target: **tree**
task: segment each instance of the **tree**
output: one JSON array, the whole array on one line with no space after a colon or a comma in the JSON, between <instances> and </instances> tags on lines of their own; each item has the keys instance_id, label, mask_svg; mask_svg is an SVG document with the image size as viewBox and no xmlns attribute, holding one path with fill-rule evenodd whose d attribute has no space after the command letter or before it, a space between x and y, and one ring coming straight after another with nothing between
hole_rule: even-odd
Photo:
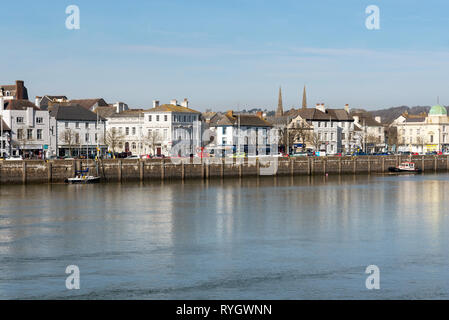
<instances>
[{"instance_id":1,"label":"tree","mask_svg":"<svg viewBox=\"0 0 449 320\"><path fill-rule=\"evenodd\" d=\"M68 147L69 151L69 156L72 156L72 150L73 148L76 144L76 132L73 130L69 128L67 129L66 129L62 132L62 136L60 136L61 143Z\"/></svg>"},{"instance_id":2,"label":"tree","mask_svg":"<svg viewBox=\"0 0 449 320\"><path fill-rule=\"evenodd\" d=\"M20 154L24 155L23 150L24 150L26 145L34 140L32 137L28 137L28 133L25 130L27 129L19 128L21 129L17 129L17 137L13 143L15 147L19 149L19 154Z\"/></svg>"},{"instance_id":3,"label":"tree","mask_svg":"<svg viewBox=\"0 0 449 320\"><path fill-rule=\"evenodd\" d=\"M322 142L321 138L319 134L315 132L311 136L311 141L315 149L315 151L319 151L319 150L321 146Z\"/></svg>"},{"instance_id":4,"label":"tree","mask_svg":"<svg viewBox=\"0 0 449 320\"><path fill-rule=\"evenodd\" d=\"M116 130L116 128L112 128L107 130L105 135L104 138L104 143L109 147L111 151L115 154L117 148L124 140L124 134Z\"/></svg>"},{"instance_id":5,"label":"tree","mask_svg":"<svg viewBox=\"0 0 449 320\"><path fill-rule=\"evenodd\" d=\"M143 141L143 143L149 147L152 152L153 155L157 153L156 152L155 150L157 145L160 144L161 140L161 138L157 132L158 131L155 131L149 130L146 136L144 136Z\"/></svg>"},{"instance_id":6,"label":"tree","mask_svg":"<svg viewBox=\"0 0 449 320\"><path fill-rule=\"evenodd\" d=\"M299 122L301 123L295 122L293 125L291 129L294 136L295 142L299 140L301 142L302 146L302 151L306 150L305 149L306 143L311 140L313 129L303 121Z\"/></svg>"},{"instance_id":7,"label":"tree","mask_svg":"<svg viewBox=\"0 0 449 320\"><path fill-rule=\"evenodd\" d=\"M418 136L417 139L417 145L420 146L421 146L421 151L424 152L424 146L426 143L425 137L424 139L422 136Z\"/></svg>"}]
</instances>

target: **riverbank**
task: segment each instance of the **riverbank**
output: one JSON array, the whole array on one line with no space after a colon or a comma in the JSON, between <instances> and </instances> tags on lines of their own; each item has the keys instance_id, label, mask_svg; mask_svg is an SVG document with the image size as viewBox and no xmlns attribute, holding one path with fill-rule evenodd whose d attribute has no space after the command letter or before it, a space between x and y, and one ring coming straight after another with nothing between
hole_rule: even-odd
<instances>
[{"instance_id":1,"label":"riverbank","mask_svg":"<svg viewBox=\"0 0 449 320\"><path fill-rule=\"evenodd\" d=\"M104 182L140 181L225 178L239 178L262 175L283 176L335 174L356 174L387 173L389 167L398 165L403 161L409 161L411 156L361 156L357 157L308 157L286 158L268 158L263 159L249 158L234 158L218 159L212 158L198 159L151 159L147 160L133 159L109 159L96 162L92 160L60 160L42 161L36 160L14 161L0 161L0 184L55 183L62 183L66 179L74 176L76 170L84 170L88 168L90 173L98 174ZM432 172L449 171L449 156L414 156L410 159L424 172Z\"/></svg>"}]
</instances>

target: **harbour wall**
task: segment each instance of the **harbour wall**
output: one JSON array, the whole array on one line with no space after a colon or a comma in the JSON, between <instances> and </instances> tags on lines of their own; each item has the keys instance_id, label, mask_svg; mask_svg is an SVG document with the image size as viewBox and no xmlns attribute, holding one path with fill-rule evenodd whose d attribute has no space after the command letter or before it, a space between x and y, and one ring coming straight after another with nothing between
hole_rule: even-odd
<instances>
[{"instance_id":1,"label":"harbour wall","mask_svg":"<svg viewBox=\"0 0 449 320\"><path fill-rule=\"evenodd\" d=\"M55 183L62 183L68 178L75 176L76 170L84 170L89 167L89 174L99 175L104 182L148 181L167 180L228 178L232 177L237 178L262 175L287 176L306 175L362 174L383 173L388 172L388 168L409 160L411 156L360 156L356 157L308 157L284 158L267 158L263 159L249 158L219 158L154 159L143 160L135 159L113 159L101 160L97 163L92 160L58 160L44 161L36 160L14 161L0 161L0 184ZM449 172L449 156L414 156L410 159L417 164L416 166L426 172Z\"/></svg>"}]
</instances>

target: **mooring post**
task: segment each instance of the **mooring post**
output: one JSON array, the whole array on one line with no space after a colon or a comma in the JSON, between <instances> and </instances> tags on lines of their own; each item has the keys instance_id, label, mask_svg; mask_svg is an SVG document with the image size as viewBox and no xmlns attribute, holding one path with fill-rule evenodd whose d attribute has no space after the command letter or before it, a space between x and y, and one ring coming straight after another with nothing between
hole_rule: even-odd
<instances>
[{"instance_id":1,"label":"mooring post","mask_svg":"<svg viewBox=\"0 0 449 320\"><path fill-rule=\"evenodd\" d=\"M294 174L294 159L292 158L290 158L290 171L292 177Z\"/></svg>"},{"instance_id":2,"label":"mooring post","mask_svg":"<svg viewBox=\"0 0 449 320\"><path fill-rule=\"evenodd\" d=\"M26 184L27 177L26 173L27 165L26 161L23 161L22 172L22 180L23 184Z\"/></svg>"},{"instance_id":3,"label":"mooring post","mask_svg":"<svg viewBox=\"0 0 449 320\"><path fill-rule=\"evenodd\" d=\"M382 157L382 172L385 172L385 157Z\"/></svg>"},{"instance_id":4,"label":"mooring post","mask_svg":"<svg viewBox=\"0 0 449 320\"><path fill-rule=\"evenodd\" d=\"M118 181L121 182L122 180L122 161L120 158L118 161Z\"/></svg>"},{"instance_id":5,"label":"mooring post","mask_svg":"<svg viewBox=\"0 0 449 320\"><path fill-rule=\"evenodd\" d=\"M371 172L371 159L368 155L368 174L372 173Z\"/></svg>"},{"instance_id":6,"label":"mooring post","mask_svg":"<svg viewBox=\"0 0 449 320\"><path fill-rule=\"evenodd\" d=\"M311 164L312 158L309 157L308 160L308 174L310 177L311 173Z\"/></svg>"},{"instance_id":7,"label":"mooring post","mask_svg":"<svg viewBox=\"0 0 449 320\"><path fill-rule=\"evenodd\" d=\"M164 159L161 159L160 163L161 169L161 180L164 180L165 178L165 164Z\"/></svg>"},{"instance_id":8,"label":"mooring post","mask_svg":"<svg viewBox=\"0 0 449 320\"><path fill-rule=\"evenodd\" d=\"M52 164L49 160L47 163L47 169L48 179L48 183L51 183L52 181Z\"/></svg>"},{"instance_id":9,"label":"mooring post","mask_svg":"<svg viewBox=\"0 0 449 320\"><path fill-rule=\"evenodd\" d=\"M434 163L434 171L437 172L437 160L438 156L436 155L435 154Z\"/></svg>"},{"instance_id":10,"label":"mooring post","mask_svg":"<svg viewBox=\"0 0 449 320\"><path fill-rule=\"evenodd\" d=\"M185 169L184 162L185 161L181 160L181 177L183 181L185 178Z\"/></svg>"},{"instance_id":11,"label":"mooring post","mask_svg":"<svg viewBox=\"0 0 449 320\"><path fill-rule=\"evenodd\" d=\"M357 158L355 157L353 157L353 173L355 174L357 169L356 162Z\"/></svg>"},{"instance_id":12,"label":"mooring post","mask_svg":"<svg viewBox=\"0 0 449 320\"><path fill-rule=\"evenodd\" d=\"M341 175L342 171L342 157L339 158L338 169L339 175Z\"/></svg>"},{"instance_id":13,"label":"mooring post","mask_svg":"<svg viewBox=\"0 0 449 320\"><path fill-rule=\"evenodd\" d=\"M144 161L141 159L139 159L139 171L140 181L143 181L144 179Z\"/></svg>"},{"instance_id":14,"label":"mooring post","mask_svg":"<svg viewBox=\"0 0 449 320\"><path fill-rule=\"evenodd\" d=\"M225 162L225 158L222 158L221 165L221 178L224 178L224 170Z\"/></svg>"}]
</instances>

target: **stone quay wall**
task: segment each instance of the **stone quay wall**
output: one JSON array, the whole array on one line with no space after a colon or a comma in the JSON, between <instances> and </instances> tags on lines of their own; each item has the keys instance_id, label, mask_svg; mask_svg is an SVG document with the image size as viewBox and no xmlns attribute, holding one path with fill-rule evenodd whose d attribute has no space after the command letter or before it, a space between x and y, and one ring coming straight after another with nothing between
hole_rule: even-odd
<instances>
[{"instance_id":1,"label":"stone quay wall","mask_svg":"<svg viewBox=\"0 0 449 320\"><path fill-rule=\"evenodd\" d=\"M100 160L98 163L92 160L58 160L44 161L36 160L14 161L0 161L0 184L53 183L62 183L66 179L74 176L76 170L84 170L88 167L91 174L100 176L103 182L148 181L186 179L239 178L250 176L266 175L287 176L303 175L366 174L388 172L388 168L399 164L403 161L411 160L425 172L449 172L449 156L412 156L379 156L337 157L303 157L281 158L220 158L150 159L146 160L134 159L116 159Z\"/></svg>"}]
</instances>

